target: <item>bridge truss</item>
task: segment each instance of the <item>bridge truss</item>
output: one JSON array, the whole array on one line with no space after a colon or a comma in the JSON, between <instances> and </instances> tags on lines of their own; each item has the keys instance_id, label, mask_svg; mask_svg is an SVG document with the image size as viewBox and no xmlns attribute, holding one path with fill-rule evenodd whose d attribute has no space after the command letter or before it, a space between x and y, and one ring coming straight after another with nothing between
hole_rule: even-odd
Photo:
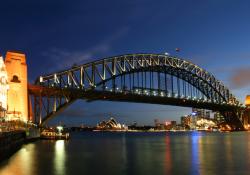
<instances>
[{"instance_id":1,"label":"bridge truss","mask_svg":"<svg viewBox=\"0 0 250 175\"><path fill-rule=\"evenodd\" d=\"M242 127L241 110L244 107L240 103L225 86L210 73L196 65L188 61L175 57L165 55L151 54L131 54L107 58L78 66L74 66L69 69L62 71L42 76L37 79L34 85L30 85L29 91L34 105L34 116L37 122L44 123L73 102L78 99L86 99L87 101L102 100L137 102L171 105L195 107L209 109L220 112L224 115L227 122L232 124L235 128Z\"/></svg>"}]
</instances>

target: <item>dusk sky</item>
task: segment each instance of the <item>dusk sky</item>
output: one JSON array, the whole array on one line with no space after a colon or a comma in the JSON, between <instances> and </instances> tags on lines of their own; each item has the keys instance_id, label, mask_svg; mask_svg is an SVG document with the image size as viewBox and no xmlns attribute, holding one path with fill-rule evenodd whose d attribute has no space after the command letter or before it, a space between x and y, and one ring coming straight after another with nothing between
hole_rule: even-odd
<instances>
[{"instance_id":1,"label":"dusk sky","mask_svg":"<svg viewBox=\"0 0 250 175\"><path fill-rule=\"evenodd\" d=\"M166 52L192 62L212 73L228 87L242 103L246 95L250 93L250 2L242 0L211 0L207 1L195 0L175 0L171 1L165 0L128 0L124 1L112 0L99 1L95 0L86 1L82 0L69 1L63 0L46 0L40 1L28 0L18 1L9 0L0 2L0 52L4 57L7 50L17 50L26 54L29 74L29 82L33 83L37 76L68 68L75 64L80 64L110 56L132 53L157 53L162 54ZM191 113L191 108L185 108L169 106L101 101L89 103L79 100L55 119L52 123L62 122L70 125L89 124L95 125L99 121L107 118L111 115L115 116L117 120L128 124L136 121L140 124L153 124L153 120L157 118L163 121L168 120L179 120L179 116ZM176 53L174 48L180 48L180 52Z\"/></svg>"}]
</instances>

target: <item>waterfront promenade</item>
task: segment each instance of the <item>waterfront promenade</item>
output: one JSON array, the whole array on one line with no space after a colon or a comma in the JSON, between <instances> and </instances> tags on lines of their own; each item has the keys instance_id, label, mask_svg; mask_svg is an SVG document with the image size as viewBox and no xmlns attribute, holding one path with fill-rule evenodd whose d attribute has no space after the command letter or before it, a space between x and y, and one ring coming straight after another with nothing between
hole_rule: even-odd
<instances>
[{"instance_id":1,"label":"waterfront promenade","mask_svg":"<svg viewBox=\"0 0 250 175\"><path fill-rule=\"evenodd\" d=\"M38 139L40 136L40 132L38 128L33 124L30 124L18 121L9 121L7 122L1 122L0 124L1 128L0 135L0 161L2 161L10 156L14 153L20 148L21 148L23 144Z\"/></svg>"}]
</instances>

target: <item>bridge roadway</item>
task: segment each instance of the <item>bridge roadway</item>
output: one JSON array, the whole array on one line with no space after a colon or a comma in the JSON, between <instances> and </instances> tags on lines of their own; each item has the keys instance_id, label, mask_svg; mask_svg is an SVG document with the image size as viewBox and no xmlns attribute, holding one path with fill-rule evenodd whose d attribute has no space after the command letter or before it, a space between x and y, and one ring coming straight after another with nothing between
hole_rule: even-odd
<instances>
[{"instance_id":1,"label":"bridge roadway","mask_svg":"<svg viewBox=\"0 0 250 175\"><path fill-rule=\"evenodd\" d=\"M160 105L169 105L185 107L191 107L210 110L214 111L218 111L222 114L226 115L227 111L233 111L235 116L239 111L242 111L246 108L242 106L240 107L235 105L229 104L222 104L218 105L218 104L211 101L191 99L176 97L172 97L157 95L149 95L139 94L132 92L127 91L121 92L115 92L96 90L91 90L85 91L77 89L62 89L54 87L46 87L35 85L29 84L29 94L34 95L40 97L60 98L69 97L68 103L62 105L58 112L53 111L46 117L42 118L42 123L46 123L46 121L59 114L57 113L63 110L77 100L80 99L86 100L87 102L91 102L99 100L106 101L128 102L137 103L159 104ZM242 125L239 121L233 119L233 122L237 123L238 127ZM232 118L227 122L231 123ZM236 130L242 130L241 126L240 128Z\"/></svg>"},{"instance_id":2,"label":"bridge roadway","mask_svg":"<svg viewBox=\"0 0 250 175\"><path fill-rule=\"evenodd\" d=\"M229 104L222 104L218 105L218 104L211 101L201 100L183 98L177 97L179 98L157 95L151 95L137 94L129 91L121 92L114 92L98 90L91 90L85 91L77 89L62 89L54 87L46 87L35 85L29 84L28 88L29 90L29 94L45 97L49 96L52 97L61 97L70 96L71 100L82 99L86 100L89 102L99 100L116 101L125 102L146 103L151 104L170 105L186 107L191 107L216 111L221 111L236 110L240 109L242 110L246 108L242 106L240 107L235 105Z\"/></svg>"}]
</instances>

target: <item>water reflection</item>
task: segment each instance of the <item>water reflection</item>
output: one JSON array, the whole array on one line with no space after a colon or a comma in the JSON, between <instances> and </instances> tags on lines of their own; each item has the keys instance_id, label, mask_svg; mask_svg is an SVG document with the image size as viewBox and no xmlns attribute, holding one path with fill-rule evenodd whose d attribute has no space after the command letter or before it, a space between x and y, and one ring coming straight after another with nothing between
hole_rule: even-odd
<instances>
[{"instance_id":1,"label":"water reflection","mask_svg":"<svg viewBox=\"0 0 250 175\"><path fill-rule=\"evenodd\" d=\"M121 143L122 151L122 161L123 165L126 165L127 163L127 149L126 145L127 145L126 141L126 137L124 133L122 136L122 145ZM127 168L123 167L121 168L124 170Z\"/></svg>"},{"instance_id":2,"label":"water reflection","mask_svg":"<svg viewBox=\"0 0 250 175\"><path fill-rule=\"evenodd\" d=\"M39 141L25 145L15 154L8 160L0 164L0 175L43 175L47 174L52 175L81 174L141 174L145 175L160 174L247 174L250 170L250 133L245 132L233 133L203 133L199 132L173 133L100 133L95 132L85 133L74 133L78 136L68 141Z\"/></svg>"},{"instance_id":3,"label":"water reflection","mask_svg":"<svg viewBox=\"0 0 250 175\"><path fill-rule=\"evenodd\" d=\"M65 141L63 140L58 140L57 142L56 140L55 146L55 150L54 163L54 167L55 171L54 171L56 175L64 175L66 174L65 165L66 154L65 151Z\"/></svg>"},{"instance_id":4,"label":"water reflection","mask_svg":"<svg viewBox=\"0 0 250 175\"><path fill-rule=\"evenodd\" d=\"M225 151L226 161L230 164L232 164L232 160L233 162L232 157L232 139L230 135L228 134L226 134L225 138L224 136L225 140Z\"/></svg>"},{"instance_id":5,"label":"water reflection","mask_svg":"<svg viewBox=\"0 0 250 175\"><path fill-rule=\"evenodd\" d=\"M191 149L192 149L191 153L192 159L192 171L191 169L192 174L200 174L199 171L199 162L200 164L199 156L200 150L199 152L200 144L200 137L201 137L199 133L193 132L192 131L191 140Z\"/></svg>"},{"instance_id":6,"label":"water reflection","mask_svg":"<svg viewBox=\"0 0 250 175\"><path fill-rule=\"evenodd\" d=\"M247 141L246 149L249 151L246 152L247 158L247 164L250 164L250 134L246 137L246 143ZM248 133L250 133L249 131Z\"/></svg>"},{"instance_id":7,"label":"water reflection","mask_svg":"<svg viewBox=\"0 0 250 175\"><path fill-rule=\"evenodd\" d=\"M165 145L166 143L165 150L165 174L172 174L171 170L172 171L171 153L171 147L170 140L171 142L170 137L169 135L166 135L165 140Z\"/></svg>"},{"instance_id":8,"label":"water reflection","mask_svg":"<svg viewBox=\"0 0 250 175\"><path fill-rule=\"evenodd\" d=\"M36 174L35 171L34 167L36 167L36 163L34 160L35 152L36 152L34 144L30 144L26 145L22 148L15 154L9 159L1 164L6 166L0 166L0 175L32 175Z\"/></svg>"}]
</instances>

